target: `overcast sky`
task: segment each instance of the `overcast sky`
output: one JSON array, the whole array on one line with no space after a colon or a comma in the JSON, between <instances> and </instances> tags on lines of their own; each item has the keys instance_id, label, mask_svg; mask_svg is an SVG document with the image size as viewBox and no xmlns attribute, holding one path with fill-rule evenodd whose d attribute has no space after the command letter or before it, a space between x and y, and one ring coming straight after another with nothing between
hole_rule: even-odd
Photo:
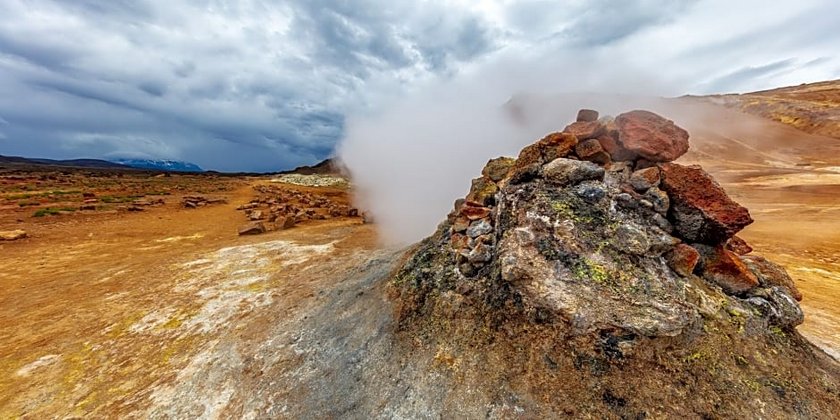
<instances>
[{"instance_id":1,"label":"overcast sky","mask_svg":"<svg viewBox=\"0 0 840 420\"><path fill-rule=\"evenodd\" d=\"M627 69L646 76L644 81L626 80L626 85L643 86L649 94L673 96L689 93L742 92L840 77L840 15L837 0L697 0L485 1L303 0L299 1L97 0L3 0L0 4L0 154L60 158L89 157L105 158L134 157L177 159L194 162L207 169L268 171L315 163L331 154L349 116L369 113L430 87L490 67L512 66L519 78L528 79L528 65L550 58L559 79L569 66L587 67L586 57L598 56L598 68L591 69L581 87L589 91L616 90L615 75ZM601 83L601 74L610 74L613 83Z\"/></svg>"}]
</instances>

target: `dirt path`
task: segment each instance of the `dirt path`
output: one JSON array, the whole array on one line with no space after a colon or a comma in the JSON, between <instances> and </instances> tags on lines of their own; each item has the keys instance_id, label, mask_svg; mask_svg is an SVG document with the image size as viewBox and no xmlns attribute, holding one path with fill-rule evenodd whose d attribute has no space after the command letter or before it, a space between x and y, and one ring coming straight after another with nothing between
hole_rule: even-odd
<instances>
[{"instance_id":1,"label":"dirt path","mask_svg":"<svg viewBox=\"0 0 840 420\"><path fill-rule=\"evenodd\" d=\"M217 361L206 359L220 343L234 341L239 345L264 346L264 333L273 323L290 321L319 299L319 293L336 287L332 273L345 272L375 255L375 234L356 219L310 222L286 231L278 231L254 237L240 237L235 234L244 217L234 208L252 197L250 184L228 194L229 204L189 210L172 206L127 216L106 216L85 220L65 218L27 227L34 238L2 246L0 309L0 418L45 418L71 416L144 416L158 412L155 407L174 403L186 376L213 389L200 412L212 418L213 410L248 387L237 384L220 385L193 375L196 370L219 367ZM181 404L179 410L194 405Z\"/></svg>"}]
</instances>

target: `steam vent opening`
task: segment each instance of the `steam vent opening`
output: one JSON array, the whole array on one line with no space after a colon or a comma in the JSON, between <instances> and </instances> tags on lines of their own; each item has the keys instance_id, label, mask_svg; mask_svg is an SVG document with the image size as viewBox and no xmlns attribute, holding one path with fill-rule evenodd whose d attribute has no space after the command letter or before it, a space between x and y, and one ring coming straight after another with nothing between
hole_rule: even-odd
<instances>
[{"instance_id":1,"label":"steam vent opening","mask_svg":"<svg viewBox=\"0 0 840 420\"><path fill-rule=\"evenodd\" d=\"M391 279L390 291L397 304L398 331L416 351L428 351L458 384L484 383L497 400L510 402L498 414L515 416L515 407L537 415L590 415L623 418L667 417L682 415L716 419L719 412L734 417L820 417L838 408L837 370L832 360L801 337L795 327L803 322L800 293L783 267L751 252L753 248L736 234L754 221L748 210L731 199L717 181L701 167L673 162L689 151L689 133L664 117L645 110L628 111L613 118L582 108L573 123L523 148L518 156L490 159L466 196L457 200L434 234L417 245Z\"/></svg>"}]
</instances>

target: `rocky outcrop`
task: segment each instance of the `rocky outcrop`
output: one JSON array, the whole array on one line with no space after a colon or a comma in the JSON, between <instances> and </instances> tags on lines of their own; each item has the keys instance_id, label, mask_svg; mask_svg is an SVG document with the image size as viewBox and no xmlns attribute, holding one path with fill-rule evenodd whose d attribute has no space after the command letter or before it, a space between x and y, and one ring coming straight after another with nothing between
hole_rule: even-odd
<instances>
[{"instance_id":1,"label":"rocky outcrop","mask_svg":"<svg viewBox=\"0 0 840 420\"><path fill-rule=\"evenodd\" d=\"M238 206L237 210L242 211L247 219L252 222L261 222L264 229L255 231L252 233L261 233L269 231L288 229L293 227L298 223L311 220L323 220L337 218L358 218L362 216L358 210L344 202L340 202L334 199L334 194L301 191L278 184L262 184L254 187L259 196L244 204ZM487 195L492 198L493 191Z\"/></svg>"},{"instance_id":2,"label":"rocky outcrop","mask_svg":"<svg viewBox=\"0 0 840 420\"><path fill-rule=\"evenodd\" d=\"M580 418L714 418L718 412L746 418L758 411L772 418L823 416L837 406L838 369L794 330L803 319L795 286L782 268L752 254L749 245L733 235L751 222L748 211L733 201L703 169L668 162L686 151L688 134L670 121L643 110L621 115L615 122L581 110L579 121L524 148L515 161L493 159L433 235L414 247L394 276L390 294L397 303L398 328L411 354L432 352L431 369L463 385L464 396L486 392L491 401L502 395L519 410L503 412L511 417L556 417L558 413ZM594 159L595 141L610 159ZM512 164L510 171L495 169L500 161Z\"/></svg>"}]
</instances>

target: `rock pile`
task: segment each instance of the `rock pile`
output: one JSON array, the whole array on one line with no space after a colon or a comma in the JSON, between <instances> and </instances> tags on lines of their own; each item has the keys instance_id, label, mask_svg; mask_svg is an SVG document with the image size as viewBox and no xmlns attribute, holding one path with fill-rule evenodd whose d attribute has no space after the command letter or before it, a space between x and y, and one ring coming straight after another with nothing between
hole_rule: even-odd
<instances>
[{"instance_id":1,"label":"rock pile","mask_svg":"<svg viewBox=\"0 0 840 420\"><path fill-rule=\"evenodd\" d=\"M783 268L757 255L736 233L752 222L748 210L735 203L703 169L672 162L688 150L688 134L672 122L647 111L634 111L612 118L600 118L594 110L581 110L575 123L524 148L517 158L492 159L434 234L413 248L393 277L390 293L396 304L398 330L411 357L423 358L424 376L444 376L447 389L440 396L446 407L454 407L447 417L554 418L559 412L570 418L677 418L755 417L756 413L773 418L831 418L840 406L840 366L794 330L804 317L796 301L802 297Z\"/></svg>"},{"instance_id":2,"label":"rock pile","mask_svg":"<svg viewBox=\"0 0 840 420\"><path fill-rule=\"evenodd\" d=\"M308 220L322 220L345 217L353 218L360 217L359 211L355 208L337 201L327 193L311 193L287 188L277 185L258 185L254 187L259 196L248 203L238 206L237 209L243 212L250 223L240 228L240 235L261 233L272 230L279 230L291 228L297 223Z\"/></svg>"},{"instance_id":3,"label":"rock pile","mask_svg":"<svg viewBox=\"0 0 840 420\"><path fill-rule=\"evenodd\" d=\"M748 210L734 202L703 168L671 162L688 151L688 133L663 117L647 111L632 111L612 118L599 118L596 111L581 109L577 121L523 149L517 158L491 159L464 199L457 200L441 234L442 247L451 251L439 263L455 265L454 278L439 279L440 284L460 284L471 290L470 282L511 285L521 296L523 305L533 312L547 312L567 321L580 333L606 328L619 328L648 336L673 335L726 308L756 315L757 322L787 328L802 323L803 315L795 300L802 297L782 267L749 253L752 249L735 234L752 222ZM413 275L411 263L403 274ZM425 254L425 262L435 259Z\"/></svg>"}]
</instances>

